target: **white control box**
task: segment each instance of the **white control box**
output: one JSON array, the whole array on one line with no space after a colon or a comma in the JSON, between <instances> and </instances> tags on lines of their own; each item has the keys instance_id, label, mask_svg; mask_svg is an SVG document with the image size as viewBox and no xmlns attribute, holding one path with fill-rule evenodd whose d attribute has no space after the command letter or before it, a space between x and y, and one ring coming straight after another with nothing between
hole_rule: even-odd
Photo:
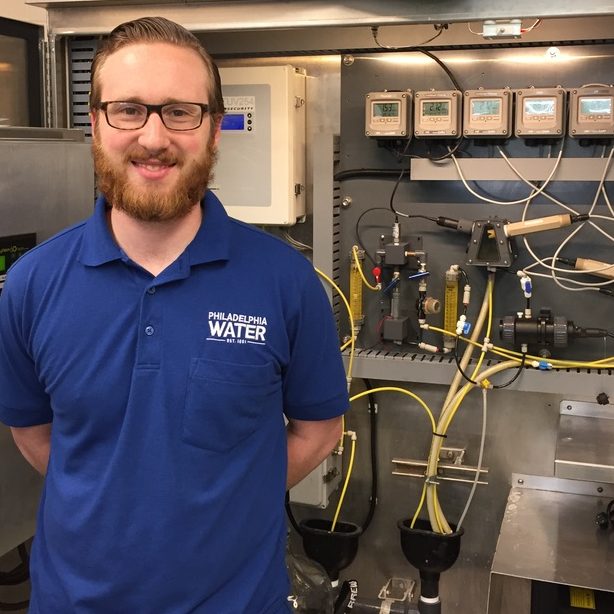
<instances>
[{"instance_id":1,"label":"white control box","mask_svg":"<svg viewBox=\"0 0 614 614\"><path fill-rule=\"evenodd\" d=\"M290 501L294 503L312 506L324 509L328 506L329 500L332 494L337 490L340 485L342 474L342 457L337 454L331 454L317 467L300 482L290 490Z\"/></svg>"},{"instance_id":2,"label":"white control box","mask_svg":"<svg viewBox=\"0 0 614 614\"><path fill-rule=\"evenodd\" d=\"M305 214L305 102L306 76L304 70L288 65L276 66L238 67L220 68L223 95L226 112L222 125L218 159L211 188L221 200L229 215L245 222L266 225L292 225Z\"/></svg>"}]
</instances>

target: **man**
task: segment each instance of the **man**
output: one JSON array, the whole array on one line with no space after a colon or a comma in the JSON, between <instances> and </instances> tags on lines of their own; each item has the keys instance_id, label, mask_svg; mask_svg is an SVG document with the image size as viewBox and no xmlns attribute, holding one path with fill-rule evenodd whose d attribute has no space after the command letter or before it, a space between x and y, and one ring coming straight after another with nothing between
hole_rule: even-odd
<instances>
[{"instance_id":1,"label":"man","mask_svg":"<svg viewBox=\"0 0 614 614\"><path fill-rule=\"evenodd\" d=\"M11 270L0 301L0 420L11 426L16 444L28 461L46 476L31 559L32 595L30 612L36 614L261 614L287 612L288 584L284 566L285 524L283 505L284 492L329 455L340 436L340 417L349 402L329 304L310 264L284 243L228 217L208 186L219 136L223 105L218 71L195 37L181 27L162 18L145 18L118 26L97 52L92 68L91 114L95 168L101 194L92 217L30 251Z\"/></svg>"}]
</instances>

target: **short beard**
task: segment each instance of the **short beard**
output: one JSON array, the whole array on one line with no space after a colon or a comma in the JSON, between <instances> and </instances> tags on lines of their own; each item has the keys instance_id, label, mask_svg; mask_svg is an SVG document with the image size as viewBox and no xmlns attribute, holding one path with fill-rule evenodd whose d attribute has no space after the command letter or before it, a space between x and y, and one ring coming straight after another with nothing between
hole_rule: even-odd
<instances>
[{"instance_id":1,"label":"short beard","mask_svg":"<svg viewBox=\"0 0 614 614\"><path fill-rule=\"evenodd\" d=\"M110 160L104 149L99 143L99 138L94 139L92 146L97 187L112 207L139 221L152 222L159 222L175 220L185 217L202 198L213 178L213 169L218 156L213 135L211 135L205 151L201 158L187 165L170 154L163 152L156 156L151 156L142 146L136 145L127 150L123 158L123 164L128 165L133 160L147 160L156 159L165 164L182 164L181 172L186 174L180 176L176 188L168 193L157 193L152 190L134 188L129 182L126 170Z\"/></svg>"}]
</instances>

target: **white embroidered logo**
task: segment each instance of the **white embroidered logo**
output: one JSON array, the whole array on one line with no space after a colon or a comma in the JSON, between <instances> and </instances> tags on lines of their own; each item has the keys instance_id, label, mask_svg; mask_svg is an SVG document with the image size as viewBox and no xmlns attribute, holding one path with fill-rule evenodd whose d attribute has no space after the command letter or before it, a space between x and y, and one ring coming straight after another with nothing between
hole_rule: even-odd
<instances>
[{"instance_id":1,"label":"white embroidered logo","mask_svg":"<svg viewBox=\"0 0 614 614\"><path fill-rule=\"evenodd\" d=\"M210 335L206 340L220 341L228 343L265 345L267 328L267 321L266 317L223 312L209 312L208 317L208 322Z\"/></svg>"}]
</instances>

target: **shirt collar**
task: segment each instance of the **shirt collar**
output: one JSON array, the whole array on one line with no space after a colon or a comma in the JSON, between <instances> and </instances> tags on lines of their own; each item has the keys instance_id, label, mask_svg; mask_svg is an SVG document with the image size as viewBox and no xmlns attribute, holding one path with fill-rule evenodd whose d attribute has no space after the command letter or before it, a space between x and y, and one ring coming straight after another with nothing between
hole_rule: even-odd
<instances>
[{"instance_id":1,"label":"shirt collar","mask_svg":"<svg viewBox=\"0 0 614 614\"><path fill-rule=\"evenodd\" d=\"M201 225L195 237L185 250L190 266L210 262L229 259L230 246L231 221L218 198L208 190L200 204L203 210L203 217ZM107 223L107 210L108 206L105 196L100 196L96 201L94 213L85 224L79 261L86 266L98 266L116 260L125 259L125 255L113 238Z\"/></svg>"}]
</instances>

